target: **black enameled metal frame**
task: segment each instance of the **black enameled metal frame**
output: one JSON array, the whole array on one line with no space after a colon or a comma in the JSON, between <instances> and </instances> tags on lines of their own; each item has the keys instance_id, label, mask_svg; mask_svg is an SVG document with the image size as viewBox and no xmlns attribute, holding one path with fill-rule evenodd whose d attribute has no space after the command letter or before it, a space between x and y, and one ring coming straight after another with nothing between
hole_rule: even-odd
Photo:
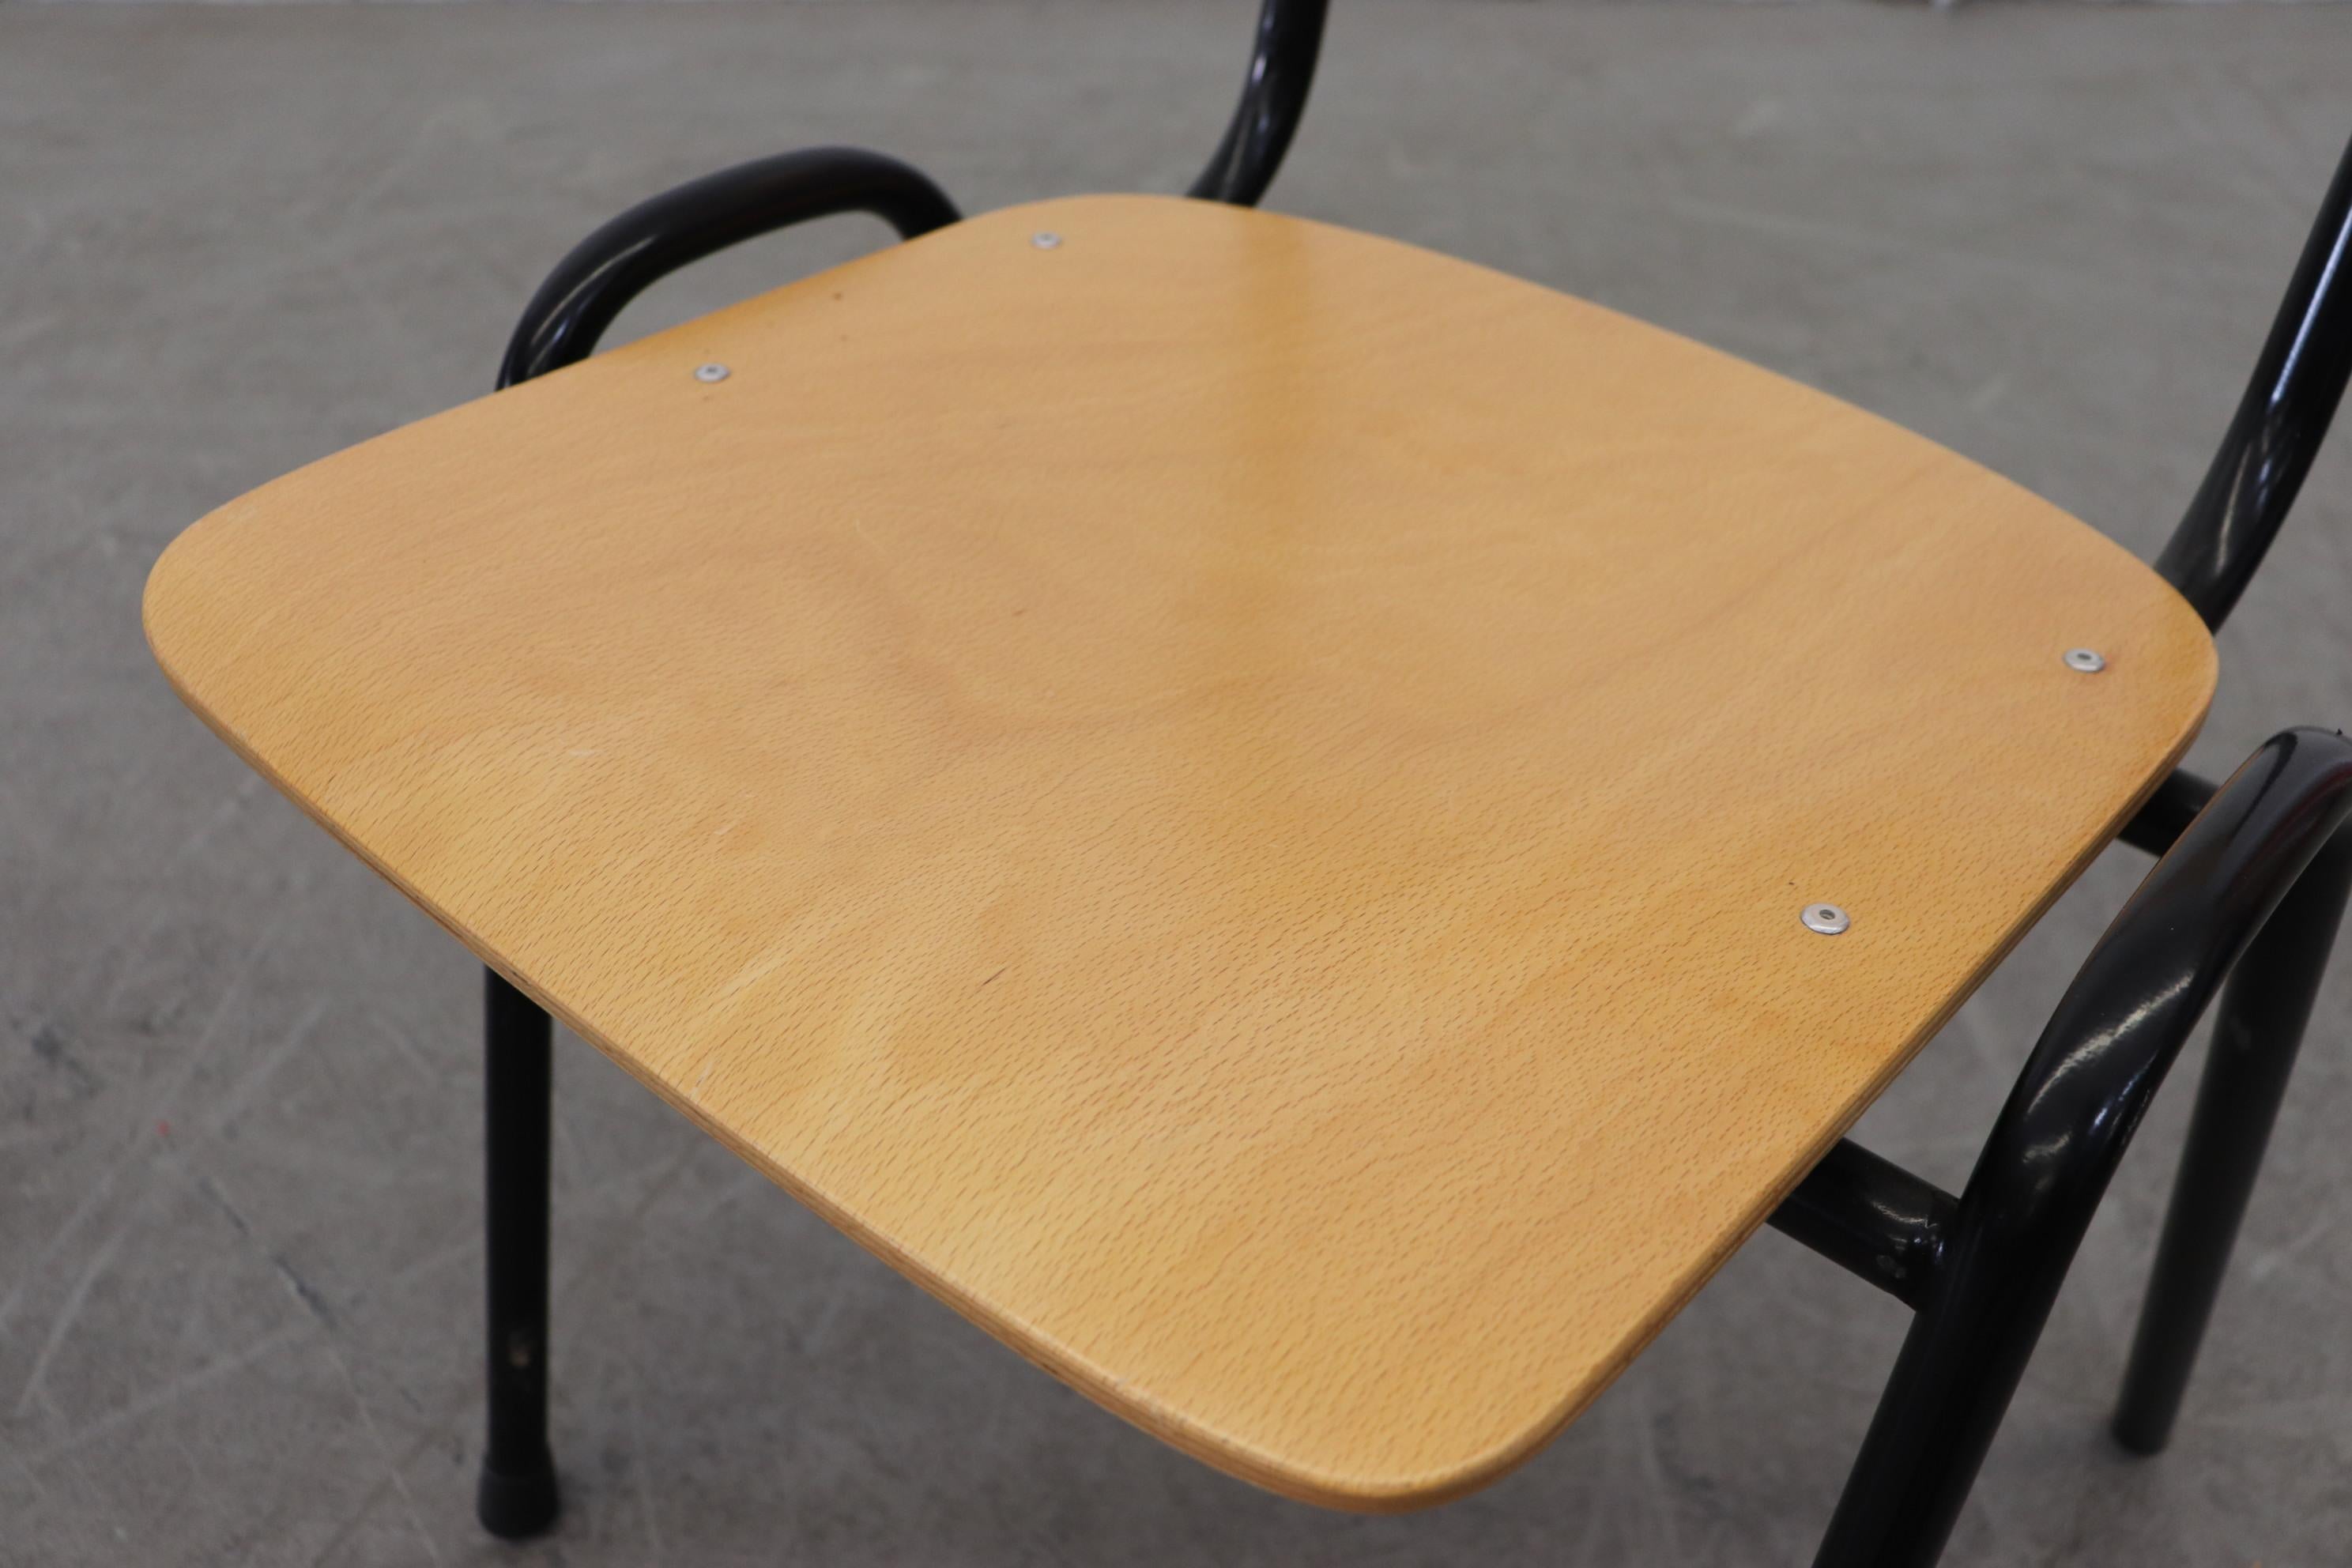
<instances>
[{"instance_id":1,"label":"black enameled metal frame","mask_svg":"<svg viewBox=\"0 0 2352 1568\"><path fill-rule=\"evenodd\" d=\"M2117 837L2159 858L2087 958L2043 1032L1958 1198L1847 1140L1834 1144L1771 1216L1769 1224L1903 1301L1916 1317L1815 1562L1836 1568L1925 1568L1940 1555L2096 1206L2157 1088L2217 991L2220 1018L2112 1430L2126 1448L2153 1454L2168 1439L2352 883L2352 742L2335 731L2284 731L2218 787L2180 771L2161 783ZM910 238L959 219L952 202L911 166L872 152L830 147L754 161L688 184L632 208L590 236L549 275L517 326L498 379L500 388L582 360L631 298L674 269L755 235L836 213L868 212ZM2217 628L2242 593L2291 507L2352 373L2352 151L2347 149L2221 450L2156 567ZM478 1506L486 1528L510 1538L543 1531L558 1509L546 1433L550 1022L546 1014L493 972L486 1003L488 1431ZM1270 184L1305 109L1328 0L1263 0L1250 69L1232 122L1189 195L1252 205Z\"/></svg>"}]
</instances>

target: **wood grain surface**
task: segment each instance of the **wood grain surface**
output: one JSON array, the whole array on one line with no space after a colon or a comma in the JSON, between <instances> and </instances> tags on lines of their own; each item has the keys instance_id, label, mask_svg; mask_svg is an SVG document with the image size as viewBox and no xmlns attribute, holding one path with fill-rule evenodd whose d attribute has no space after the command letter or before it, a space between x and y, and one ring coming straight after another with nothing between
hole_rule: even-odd
<instances>
[{"instance_id":1,"label":"wood grain surface","mask_svg":"<svg viewBox=\"0 0 2352 1568\"><path fill-rule=\"evenodd\" d=\"M372 441L268 486L189 529L153 571L145 608L152 646L184 699L256 767L478 952L711 1132L894 1265L1108 1407L1237 1475L1328 1505L1396 1509L1457 1495L1517 1464L1594 1398L1881 1089L2187 745L2211 691L2212 653L2199 620L2156 576L2089 529L1964 459L1825 396L1602 309L1413 248L1297 220L1177 200L1099 196L980 217ZM1800 924L1815 900L1852 911L1843 936ZM2078 645L2106 656L2096 676L2061 662Z\"/></svg>"}]
</instances>

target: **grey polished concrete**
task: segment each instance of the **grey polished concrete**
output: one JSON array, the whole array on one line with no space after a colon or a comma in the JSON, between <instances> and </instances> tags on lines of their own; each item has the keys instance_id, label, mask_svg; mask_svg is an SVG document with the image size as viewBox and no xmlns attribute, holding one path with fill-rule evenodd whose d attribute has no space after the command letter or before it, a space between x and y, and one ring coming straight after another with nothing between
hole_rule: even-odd
<instances>
[{"instance_id":1,"label":"grey polished concrete","mask_svg":"<svg viewBox=\"0 0 2352 1568\"><path fill-rule=\"evenodd\" d=\"M1585 1419L1521 1473L1457 1506L1406 1519L1349 1519L1276 1500L1169 1451L1050 1383L814 1221L576 1041L560 1050L555 1435L570 1501L557 1535L521 1552L488 1544L470 1524L478 1341L476 971L450 941L249 775L165 690L137 630L142 577L166 539L205 510L293 465L484 390L511 314L569 241L626 202L724 161L823 139L875 143L918 160L972 207L1087 187L1178 187L1208 149L1234 87L1246 4L893 4L846 7L0 8L0 1563L1789 1564L1810 1552L1904 1324L1900 1309L1768 1233L1746 1250ZM1628 7L1349 0L1277 205L1399 236L1596 297L1830 389L1983 458L2147 553L2193 485L2346 132L2352 15L2339 11ZM2352 1559L2352 966L2330 986L2176 1448L2156 1463L2125 1459L2102 1434L2187 1097L2167 1097L2091 1238L1952 1546L1956 1564L2320 1565ZM2323 459L2297 522L2225 637L2221 700L2196 762L2220 771L2278 724L2352 719L2352 463ZM1867 1120L1865 1140L1955 1187L2045 1011L2140 865L2123 851L2103 860ZM665 289L638 321L669 321L875 243L874 227L849 219L756 247Z\"/></svg>"}]
</instances>

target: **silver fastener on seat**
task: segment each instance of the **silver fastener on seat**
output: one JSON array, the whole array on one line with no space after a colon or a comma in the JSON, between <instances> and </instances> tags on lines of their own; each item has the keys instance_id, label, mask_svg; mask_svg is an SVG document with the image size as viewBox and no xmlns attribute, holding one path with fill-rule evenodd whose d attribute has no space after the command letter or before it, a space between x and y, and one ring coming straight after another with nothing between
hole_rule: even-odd
<instances>
[{"instance_id":1,"label":"silver fastener on seat","mask_svg":"<svg viewBox=\"0 0 2352 1568\"><path fill-rule=\"evenodd\" d=\"M1816 903L1806 906L1801 911L1801 920L1807 929L1822 935L1838 935L1848 930L1852 921L1846 911L1838 906L1826 903Z\"/></svg>"},{"instance_id":2,"label":"silver fastener on seat","mask_svg":"<svg viewBox=\"0 0 2352 1568\"><path fill-rule=\"evenodd\" d=\"M1033 245L1039 249L1052 249L1059 247L1062 243L1062 238L1058 234L1048 231L1039 231L1033 236Z\"/></svg>"},{"instance_id":3,"label":"silver fastener on seat","mask_svg":"<svg viewBox=\"0 0 2352 1568\"><path fill-rule=\"evenodd\" d=\"M726 380L730 373L729 367L723 363L710 363L698 365L694 372L695 378L701 383L713 384Z\"/></svg>"},{"instance_id":4,"label":"silver fastener on seat","mask_svg":"<svg viewBox=\"0 0 2352 1568\"><path fill-rule=\"evenodd\" d=\"M2073 670L2083 673L2098 673L2105 668L2105 659L2097 650L2085 647L2077 647L2067 650L2063 657L2064 664Z\"/></svg>"}]
</instances>

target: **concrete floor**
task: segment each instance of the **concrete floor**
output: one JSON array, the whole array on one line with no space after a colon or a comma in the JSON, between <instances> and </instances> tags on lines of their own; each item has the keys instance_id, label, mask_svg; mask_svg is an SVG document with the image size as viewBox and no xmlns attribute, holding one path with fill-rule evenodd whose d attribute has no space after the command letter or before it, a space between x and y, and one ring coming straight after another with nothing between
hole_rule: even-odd
<instances>
[{"instance_id":1,"label":"concrete floor","mask_svg":"<svg viewBox=\"0 0 2352 1568\"><path fill-rule=\"evenodd\" d=\"M478 393L537 274L604 216L673 180L761 151L832 139L885 145L928 166L971 207L1078 188L1178 187L1213 142L1235 79L1244 3L49 10L0 3L0 1563L1788 1563L1810 1552L1904 1325L1900 1309L1768 1232L1557 1447L1488 1492L1423 1516L1358 1520L1279 1501L1178 1457L1036 1373L797 1208L581 1045L560 1053L555 1433L569 1508L553 1539L517 1552L474 1531L478 1247L476 971L457 946L254 779L175 704L138 633L141 581L165 540L208 508L306 459ZM1399 236L1591 295L1830 389L1984 459L2148 553L2194 484L2351 121L2341 87L2352 22L2344 11L1584 7L1352 0L1276 205ZM2087 1246L1951 1549L1954 1564L2321 1564L2352 1557L2352 1081L2350 967L2329 989L2176 1447L2159 1462L2126 1460L2101 1436L2187 1097L2161 1105ZM2225 637L2221 701L2195 761L2219 772L2282 722L2352 721L2352 463L2324 458L2294 526ZM1864 1123L1864 1139L1954 1187L2055 994L2140 867L2122 852L2096 867ZM636 320L667 321L875 243L874 226L848 219L760 245L666 288Z\"/></svg>"}]
</instances>

